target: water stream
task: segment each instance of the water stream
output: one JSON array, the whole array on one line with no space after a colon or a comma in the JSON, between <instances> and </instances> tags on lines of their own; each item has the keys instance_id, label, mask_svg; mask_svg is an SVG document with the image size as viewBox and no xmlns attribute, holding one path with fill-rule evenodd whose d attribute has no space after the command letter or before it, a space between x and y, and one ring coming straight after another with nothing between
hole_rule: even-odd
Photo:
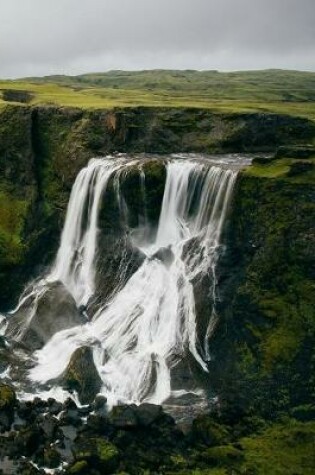
<instances>
[{"instance_id":1,"label":"water stream","mask_svg":"<svg viewBox=\"0 0 315 475\"><path fill-rule=\"evenodd\" d=\"M232 159L215 161L195 156L176 156L165 159L166 179L163 200L161 204L159 221L153 236L146 210L146 179L142 158L112 157L101 159L94 159L79 173L72 189L59 249L54 263L49 273L25 292L12 316L29 300L33 302L22 324L12 337L21 341L36 311L36 303L50 282L61 281L73 297L78 307L86 307L95 293L96 279L96 256L98 251L99 225L99 214L101 205L106 207L106 190L113 179L120 217L128 223L128 211L121 189L121 184L130 170L138 169L141 193L139 197L143 209L141 227L129 231L134 246L145 256L143 262L122 287L118 286L109 299L103 300L87 323L56 332L45 346L34 353L34 364L27 376L34 384L42 384L55 380L64 372L75 350L83 346L93 347L94 362L102 381L102 391L111 405L118 402L137 403L144 401L161 404L172 395L171 371L189 352L203 371L207 371L207 361L210 357L209 340L216 322L216 300L218 296L216 273L223 229L239 167ZM212 283L208 294L213 302L213 311L208 317L207 334L198 336L193 282L196 277L210 274Z\"/></svg>"}]
</instances>

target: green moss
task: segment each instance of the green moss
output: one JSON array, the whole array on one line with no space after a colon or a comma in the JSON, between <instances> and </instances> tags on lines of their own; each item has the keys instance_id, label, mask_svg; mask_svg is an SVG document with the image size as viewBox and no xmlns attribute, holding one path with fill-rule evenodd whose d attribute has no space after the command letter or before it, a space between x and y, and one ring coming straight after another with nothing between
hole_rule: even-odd
<instances>
[{"instance_id":1,"label":"green moss","mask_svg":"<svg viewBox=\"0 0 315 475\"><path fill-rule=\"evenodd\" d=\"M105 439L101 438L91 438L79 441L78 447L75 452L75 459L78 461L87 461L87 462L91 468L98 468L102 469L104 474L114 472L118 465L119 457L119 452L115 445L114 445Z\"/></svg>"},{"instance_id":2,"label":"green moss","mask_svg":"<svg viewBox=\"0 0 315 475\"><path fill-rule=\"evenodd\" d=\"M302 181L283 175L270 178L258 176L255 171L241 173L235 194L228 239L229 286L221 322L222 326L212 341L212 347L215 357L211 367L211 380L222 398L221 403L234 421L246 414L257 414L267 418L274 418L282 411L288 411L290 407L311 403L315 393L314 368L315 364L313 350L315 344L314 257L313 249L315 212L315 193L314 182ZM273 164L260 167L274 170Z\"/></svg>"},{"instance_id":3,"label":"green moss","mask_svg":"<svg viewBox=\"0 0 315 475\"><path fill-rule=\"evenodd\" d=\"M94 364L92 350L88 347L81 347L74 352L66 369L62 377L62 385L68 390L73 391L73 390L77 391L79 399L82 404L87 404L92 403L96 395L99 391L101 387L101 380Z\"/></svg>"},{"instance_id":4,"label":"green moss","mask_svg":"<svg viewBox=\"0 0 315 475\"><path fill-rule=\"evenodd\" d=\"M315 469L314 444L315 436L315 422L303 424L291 421L286 424L279 424L272 427L259 436L241 440L241 445L245 454L245 461L242 465L242 469L241 473L254 473L258 475L262 474L279 475L285 474L290 475L310 475L314 473Z\"/></svg>"},{"instance_id":5,"label":"green moss","mask_svg":"<svg viewBox=\"0 0 315 475\"><path fill-rule=\"evenodd\" d=\"M0 385L0 410L12 410L16 402L16 396L14 391L10 386L4 385Z\"/></svg>"},{"instance_id":6,"label":"green moss","mask_svg":"<svg viewBox=\"0 0 315 475\"><path fill-rule=\"evenodd\" d=\"M15 264L21 261L25 249L23 241L22 234L24 227L24 223L28 208L29 203L27 201L14 197L3 185L0 189L0 254L0 264L4 266Z\"/></svg>"},{"instance_id":7,"label":"green moss","mask_svg":"<svg viewBox=\"0 0 315 475\"><path fill-rule=\"evenodd\" d=\"M286 176L290 169L290 161L287 159L280 159L282 160L277 160L270 163L264 165L260 164L256 164L247 168L247 170L243 173L249 176L253 176L267 178L277 178L282 176Z\"/></svg>"},{"instance_id":8,"label":"green moss","mask_svg":"<svg viewBox=\"0 0 315 475\"><path fill-rule=\"evenodd\" d=\"M232 467L239 464L244 457L242 451L236 448L231 445L222 446L214 447L208 449L201 454L202 461L208 463L209 465L220 466L225 466Z\"/></svg>"},{"instance_id":9,"label":"green moss","mask_svg":"<svg viewBox=\"0 0 315 475\"><path fill-rule=\"evenodd\" d=\"M167 475L229 475L233 474L278 475L310 475L314 473L315 467L314 447L315 433L315 422L303 423L288 419L281 423L275 424L263 430L257 435L240 438L236 444L214 447L188 455L186 461L191 468L180 468L167 472Z\"/></svg>"},{"instance_id":10,"label":"green moss","mask_svg":"<svg viewBox=\"0 0 315 475\"><path fill-rule=\"evenodd\" d=\"M76 462L73 465L68 468L66 473L70 475L84 475L88 474L89 467L87 462L84 460Z\"/></svg>"}]
</instances>

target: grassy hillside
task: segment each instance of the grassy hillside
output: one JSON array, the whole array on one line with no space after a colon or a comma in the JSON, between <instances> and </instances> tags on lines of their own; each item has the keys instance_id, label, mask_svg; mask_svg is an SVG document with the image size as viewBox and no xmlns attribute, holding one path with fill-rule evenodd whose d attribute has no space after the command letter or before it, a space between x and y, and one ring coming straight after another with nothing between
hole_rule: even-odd
<instances>
[{"instance_id":1,"label":"grassy hillside","mask_svg":"<svg viewBox=\"0 0 315 475\"><path fill-rule=\"evenodd\" d=\"M75 106L90 109L139 106L174 107L189 107L208 108L212 110L224 112L246 112L257 111L288 114L308 118L315 120L315 73L292 71L273 70L244 72L221 73L216 71L170 71L157 70L136 72L118 71L77 76L53 76L41 78L31 78L15 81L0 81L0 106L8 101L27 102L31 104L50 104L64 106ZM9 97L7 91L18 91L18 95ZM18 97L25 91L29 93L28 98Z\"/></svg>"}]
</instances>

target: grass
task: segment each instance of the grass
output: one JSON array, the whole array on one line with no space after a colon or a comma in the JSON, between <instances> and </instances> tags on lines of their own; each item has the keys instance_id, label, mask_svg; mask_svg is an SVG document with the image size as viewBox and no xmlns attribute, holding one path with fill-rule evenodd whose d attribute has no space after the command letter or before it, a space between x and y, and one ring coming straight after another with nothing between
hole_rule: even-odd
<instances>
[{"instance_id":1,"label":"grass","mask_svg":"<svg viewBox=\"0 0 315 475\"><path fill-rule=\"evenodd\" d=\"M307 73L292 71L267 71L228 73L188 71L151 71L129 72L117 71L73 77L67 76L54 76L43 78L32 78L14 81L0 81L0 91L10 90L29 91L33 96L30 105L52 105L90 109L110 109L116 107L133 107L137 106L156 107L181 107L204 108L219 112L256 112L281 113L315 120L315 73ZM0 99L0 107L4 105L4 101Z\"/></svg>"},{"instance_id":2,"label":"grass","mask_svg":"<svg viewBox=\"0 0 315 475\"><path fill-rule=\"evenodd\" d=\"M290 165L293 160L285 158L283 159L275 160L268 164L260 165L262 164L254 164L246 169L245 174L249 176L256 176L264 178L277 178L281 176L285 176L290 170Z\"/></svg>"},{"instance_id":3,"label":"grass","mask_svg":"<svg viewBox=\"0 0 315 475\"><path fill-rule=\"evenodd\" d=\"M297 163L301 163L301 160L297 160L289 158L283 158L271 161L270 163L264 164L253 164L244 170L244 175L249 176L254 176L262 178L269 178L274 179L282 177L295 183L315 183L315 157L307 160L303 160L303 162L312 163L314 167L309 171L299 174L295 176L288 176L291 166Z\"/></svg>"},{"instance_id":4,"label":"grass","mask_svg":"<svg viewBox=\"0 0 315 475\"><path fill-rule=\"evenodd\" d=\"M287 424L279 424L270 428L261 435L254 437L241 440L241 444L245 454L245 460L244 465L248 473L275 475L310 475L315 473L315 423L302 423L291 421Z\"/></svg>"},{"instance_id":5,"label":"grass","mask_svg":"<svg viewBox=\"0 0 315 475\"><path fill-rule=\"evenodd\" d=\"M238 440L237 449L230 446L215 447L211 449L207 449L205 453L205 461L208 453L216 454L208 464L212 467L194 470L188 469L179 472L171 472L167 475L213 475L231 475L235 474L244 475L313 475L315 472L315 422L302 423L290 419L284 422L275 424L265 430L260 434ZM226 457L225 455L234 451L240 455L236 457Z\"/></svg>"}]
</instances>

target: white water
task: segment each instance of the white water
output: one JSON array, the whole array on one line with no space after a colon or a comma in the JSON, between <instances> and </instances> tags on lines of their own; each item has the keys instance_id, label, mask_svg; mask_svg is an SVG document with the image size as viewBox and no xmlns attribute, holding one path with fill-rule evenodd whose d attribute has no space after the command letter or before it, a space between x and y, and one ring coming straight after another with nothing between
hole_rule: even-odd
<instances>
[{"instance_id":1,"label":"white water","mask_svg":"<svg viewBox=\"0 0 315 475\"><path fill-rule=\"evenodd\" d=\"M103 382L102 393L106 395L111 405L119 401L138 403L142 401L161 403L171 395L171 370L189 351L206 372L205 360L209 358L208 341L216 318L215 307L209 319L209 325L204 345L198 343L196 331L196 317L194 293L192 278L211 272L213 284L209 291L215 303L217 296L215 272L223 227L237 172L215 166L206 161L173 159L167 162L167 175L163 200L157 232L153 243L146 240L149 226L145 207L146 195L145 174L140 160L96 159L80 172L72 190L60 246L54 266L46 281L61 280L74 297L78 305L86 305L95 290L95 259L98 239L98 214L109 179L113 176L116 193L122 216L128 212L120 190L120 183L129 167L138 167L144 211L144 231L139 249L147 255L143 263L122 288L115 293L96 313L89 323L55 334L42 350L35 352L37 364L30 372L30 379L42 383L55 379L65 370L74 351L81 346L93 346L95 364ZM162 249L166 258L155 256Z\"/></svg>"}]
</instances>

